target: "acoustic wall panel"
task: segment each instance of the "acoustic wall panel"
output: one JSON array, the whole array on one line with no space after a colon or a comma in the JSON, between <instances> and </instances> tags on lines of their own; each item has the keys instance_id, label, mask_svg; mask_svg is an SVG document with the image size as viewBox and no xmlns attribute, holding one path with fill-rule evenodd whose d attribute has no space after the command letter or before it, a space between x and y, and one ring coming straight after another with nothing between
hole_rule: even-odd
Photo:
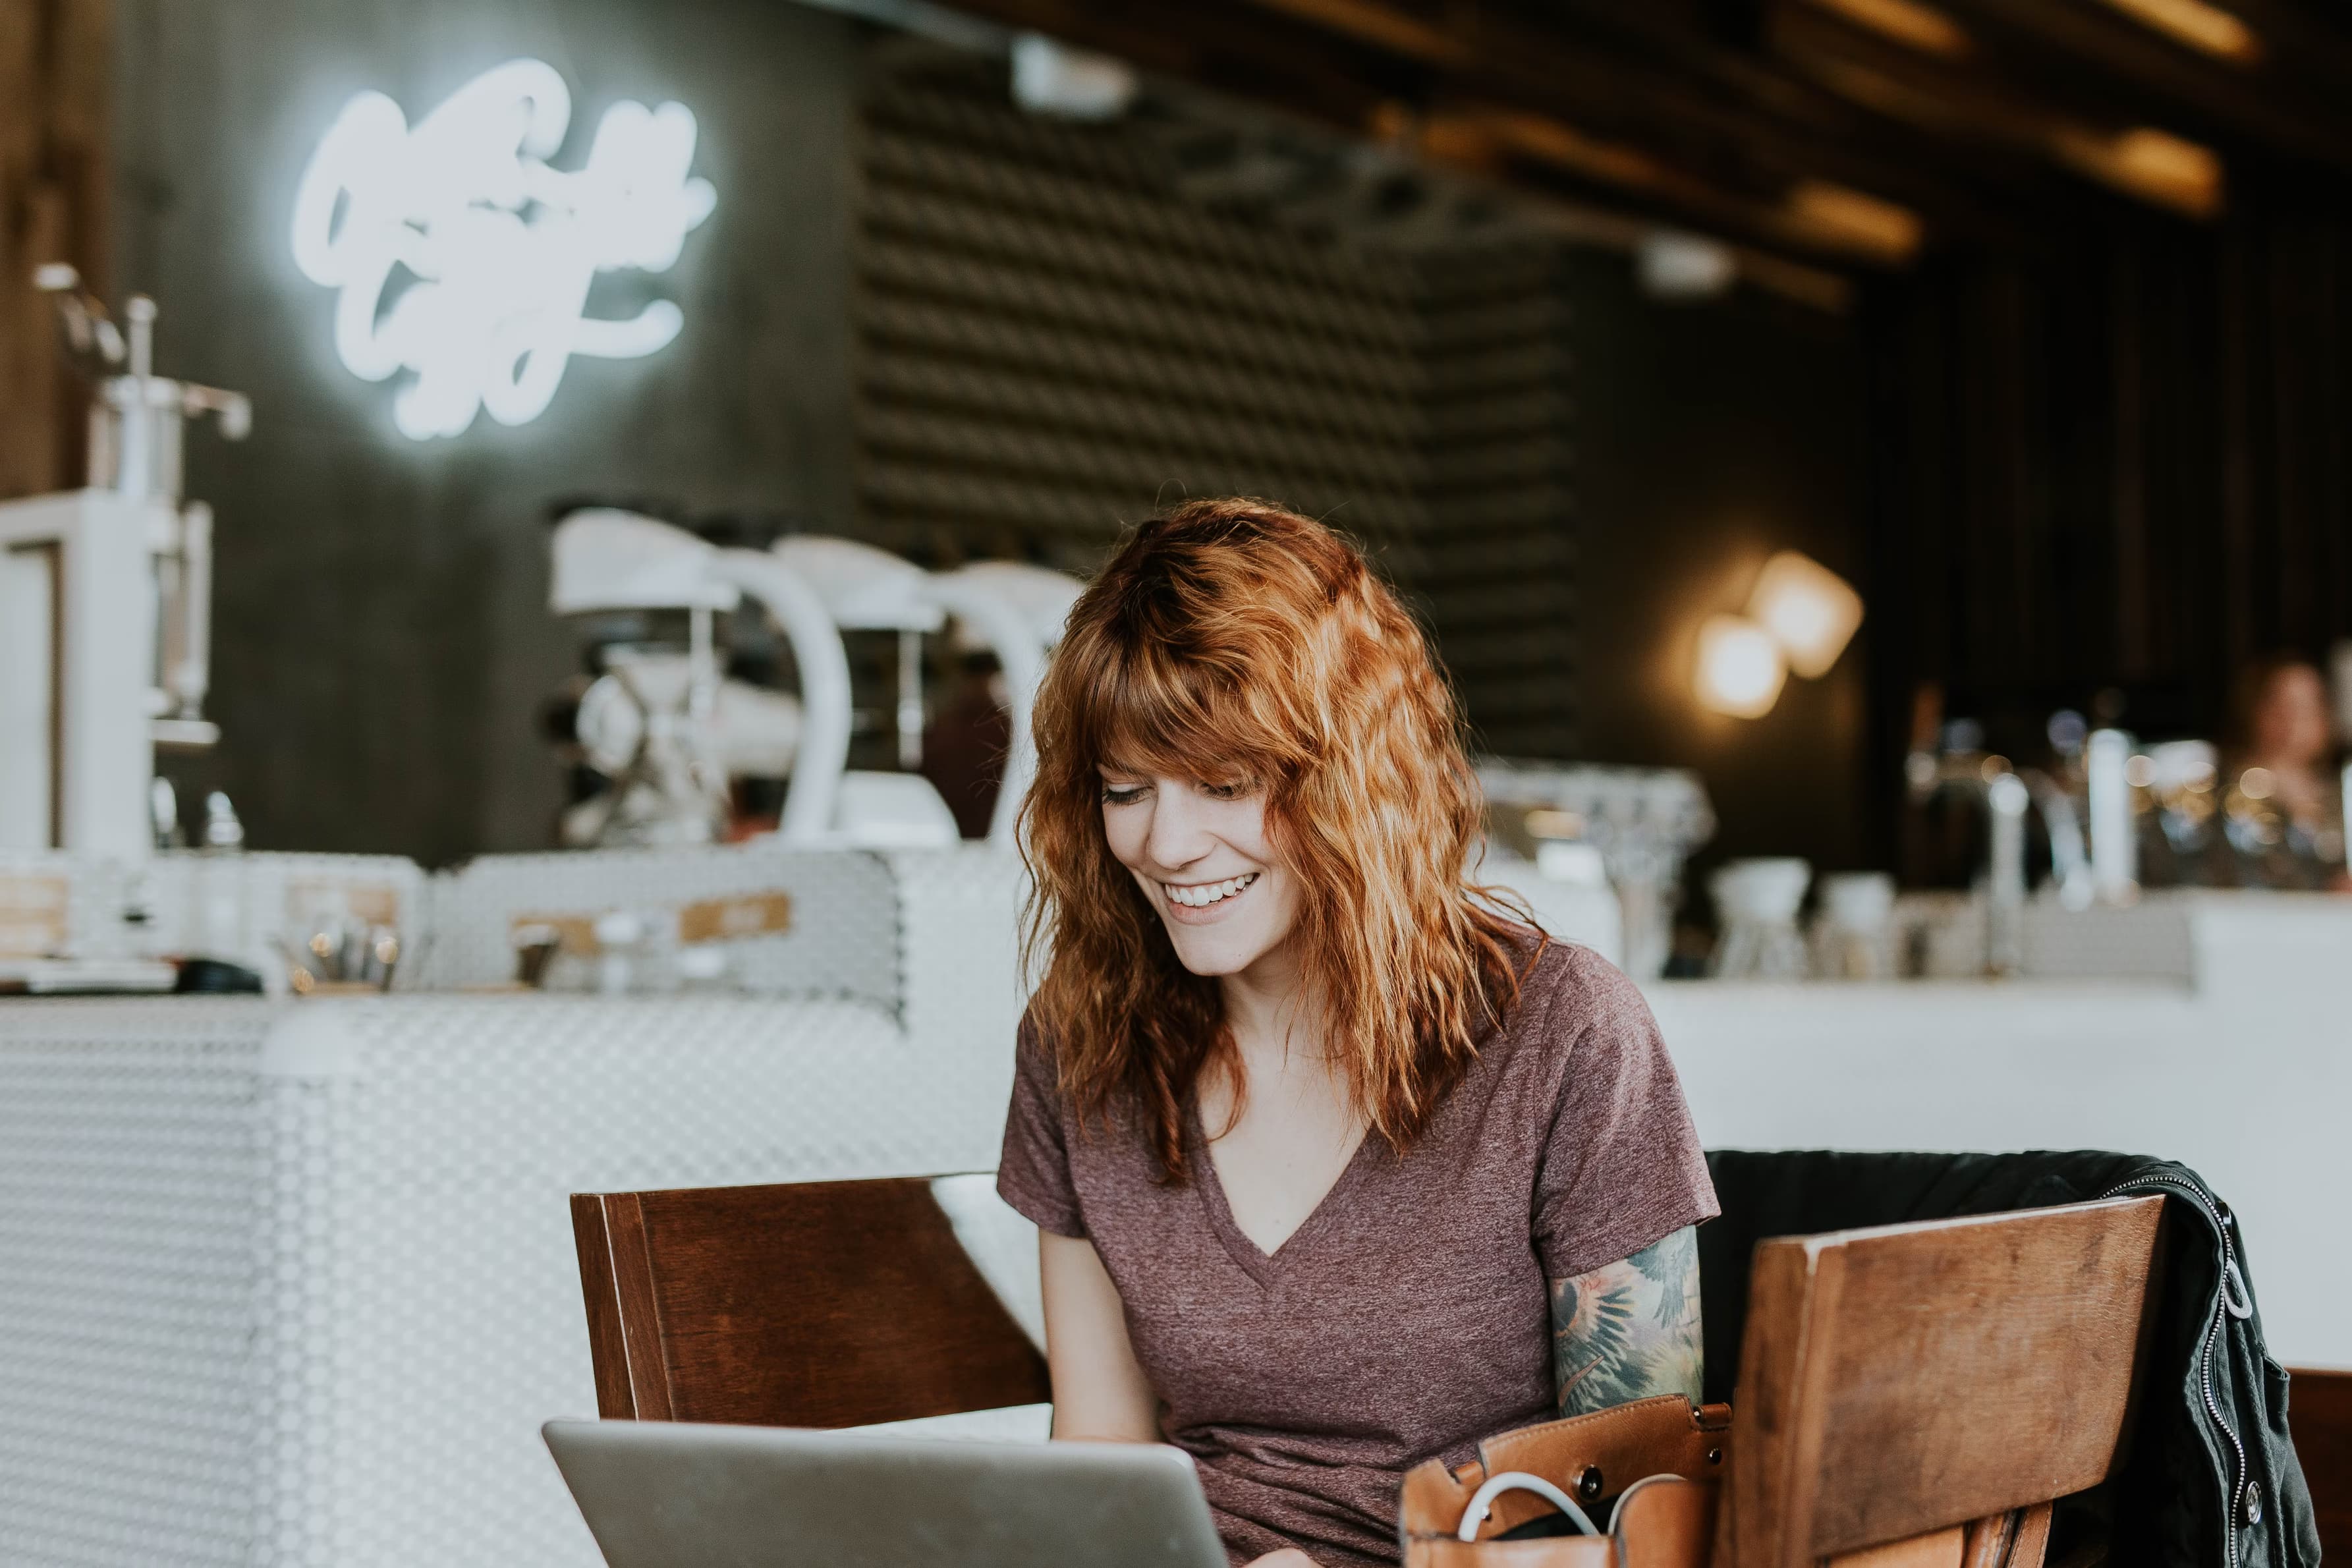
<instances>
[{"instance_id":1,"label":"acoustic wall panel","mask_svg":"<svg viewBox=\"0 0 2352 1568\"><path fill-rule=\"evenodd\" d=\"M1125 522L1186 496L1259 494L1329 521L1364 543L1434 630L1486 748L1528 755L1565 755L1574 742L1568 360L1555 247L1540 238L1402 249L1318 233L1282 200L1204 199L1182 109L1149 100L1114 124L1057 122L1015 108L1001 65L918 52L882 64L863 100L854 264L858 525L869 539L930 564L1003 555L1091 572Z\"/></svg>"}]
</instances>

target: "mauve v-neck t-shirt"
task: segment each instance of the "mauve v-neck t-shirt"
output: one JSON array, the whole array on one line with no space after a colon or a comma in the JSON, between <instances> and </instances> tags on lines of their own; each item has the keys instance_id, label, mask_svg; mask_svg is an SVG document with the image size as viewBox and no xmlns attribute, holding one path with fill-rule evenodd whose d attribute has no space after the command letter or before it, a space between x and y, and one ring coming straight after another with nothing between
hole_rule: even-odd
<instances>
[{"instance_id":1,"label":"mauve v-neck t-shirt","mask_svg":"<svg viewBox=\"0 0 2352 1568\"><path fill-rule=\"evenodd\" d=\"M1369 1135L1321 1203L1270 1258L1234 1224L1195 1117L1188 1123L1190 1181L1181 1186L1155 1182L1157 1163L1139 1131L1098 1118L1081 1129L1058 1088L1052 1056L1024 1024L997 1187L1006 1201L1050 1233L1091 1239L1118 1291L1134 1352L1159 1398L1164 1436L1191 1453L1233 1562L1296 1544L1329 1568L1396 1562L1395 1507L1402 1473L1432 1457L1463 1463L1485 1436L1551 1417L1555 1397L1547 1281L1595 1270L1718 1212L1692 1121L1654 1020L1634 984L1591 950L1553 942L1540 952L1503 1027L1489 1033L1422 1139L1402 1156Z\"/></svg>"}]
</instances>

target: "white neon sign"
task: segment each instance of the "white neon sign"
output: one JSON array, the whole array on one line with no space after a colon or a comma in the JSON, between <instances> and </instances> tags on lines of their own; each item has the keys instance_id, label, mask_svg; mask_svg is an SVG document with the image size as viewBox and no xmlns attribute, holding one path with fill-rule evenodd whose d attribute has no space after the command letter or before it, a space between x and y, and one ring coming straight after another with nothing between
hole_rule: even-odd
<instances>
[{"instance_id":1,"label":"white neon sign","mask_svg":"<svg viewBox=\"0 0 2352 1568\"><path fill-rule=\"evenodd\" d=\"M309 161L294 205L290 236L295 263L314 282L338 289L333 340L342 364L369 382L415 373L394 400L396 426L418 441L464 432L482 408L506 426L526 424L546 409L572 354L627 359L654 353L678 335L684 317L675 302L656 300L625 320L586 315L587 292L596 273L625 268L660 273L677 261L684 238L711 214L716 195L709 180L688 176L698 133L693 115L680 103L617 102L601 117L584 166L572 173L549 166L571 122L571 91L552 67L526 58L485 71L410 128L399 105L382 92L362 92L348 101ZM387 300L401 268L411 279Z\"/></svg>"}]
</instances>

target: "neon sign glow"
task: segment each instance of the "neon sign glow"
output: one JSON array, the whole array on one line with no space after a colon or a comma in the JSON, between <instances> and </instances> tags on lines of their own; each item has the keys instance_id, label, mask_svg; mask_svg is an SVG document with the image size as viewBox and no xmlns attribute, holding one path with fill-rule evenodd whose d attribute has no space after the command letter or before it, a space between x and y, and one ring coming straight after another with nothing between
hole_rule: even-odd
<instances>
[{"instance_id":1,"label":"neon sign glow","mask_svg":"<svg viewBox=\"0 0 2352 1568\"><path fill-rule=\"evenodd\" d=\"M586 315L588 289L597 273L625 268L658 274L677 262L685 237L711 214L716 195L709 180L688 176L698 135L694 116L680 103L616 102L600 119L583 167L569 173L549 166L570 126L571 92L552 67L526 58L485 71L410 128L399 105L381 92L362 92L346 104L311 156L296 197L290 227L294 260L310 280L338 289L333 341L343 365L363 380L382 381L404 369L415 376L394 399L396 426L414 440L460 434L483 408L503 425L522 425L544 412L572 354L629 359L654 353L678 335L684 317L675 302L656 300L625 320Z\"/></svg>"}]
</instances>

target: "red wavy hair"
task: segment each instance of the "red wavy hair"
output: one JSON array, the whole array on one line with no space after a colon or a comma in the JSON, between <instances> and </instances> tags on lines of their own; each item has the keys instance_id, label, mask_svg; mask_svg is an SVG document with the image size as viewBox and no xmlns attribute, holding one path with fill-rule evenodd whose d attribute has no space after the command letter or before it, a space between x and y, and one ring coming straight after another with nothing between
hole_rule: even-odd
<instances>
[{"instance_id":1,"label":"red wavy hair","mask_svg":"<svg viewBox=\"0 0 2352 1568\"><path fill-rule=\"evenodd\" d=\"M1022 848L1033 879L1025 944L1033 973L1048 954L1029 1013L1082 1120L1118 1112L1149 1138L1170 1181L1186 1180L1182 1107L1202 1071L1238 1067L1217 984L1183 969L1158 914L1105 840L1098 766L1265 788L1269 840L1301 884L1293 940L1342 1078L1368 1126L1401 1152L1414 1141L1475 1055L1477 1038L1516 999L1528 933L1501 911L1509 900L1468 880L1468 863L1481 832L1482 795L1465 756L1456 703L1415 621L1353 547L1321 524L1262 500L1193 501L1139 525L1074 606L1034 709L1038 773L1022 809Z\"/></svg>"}]
</instances>

